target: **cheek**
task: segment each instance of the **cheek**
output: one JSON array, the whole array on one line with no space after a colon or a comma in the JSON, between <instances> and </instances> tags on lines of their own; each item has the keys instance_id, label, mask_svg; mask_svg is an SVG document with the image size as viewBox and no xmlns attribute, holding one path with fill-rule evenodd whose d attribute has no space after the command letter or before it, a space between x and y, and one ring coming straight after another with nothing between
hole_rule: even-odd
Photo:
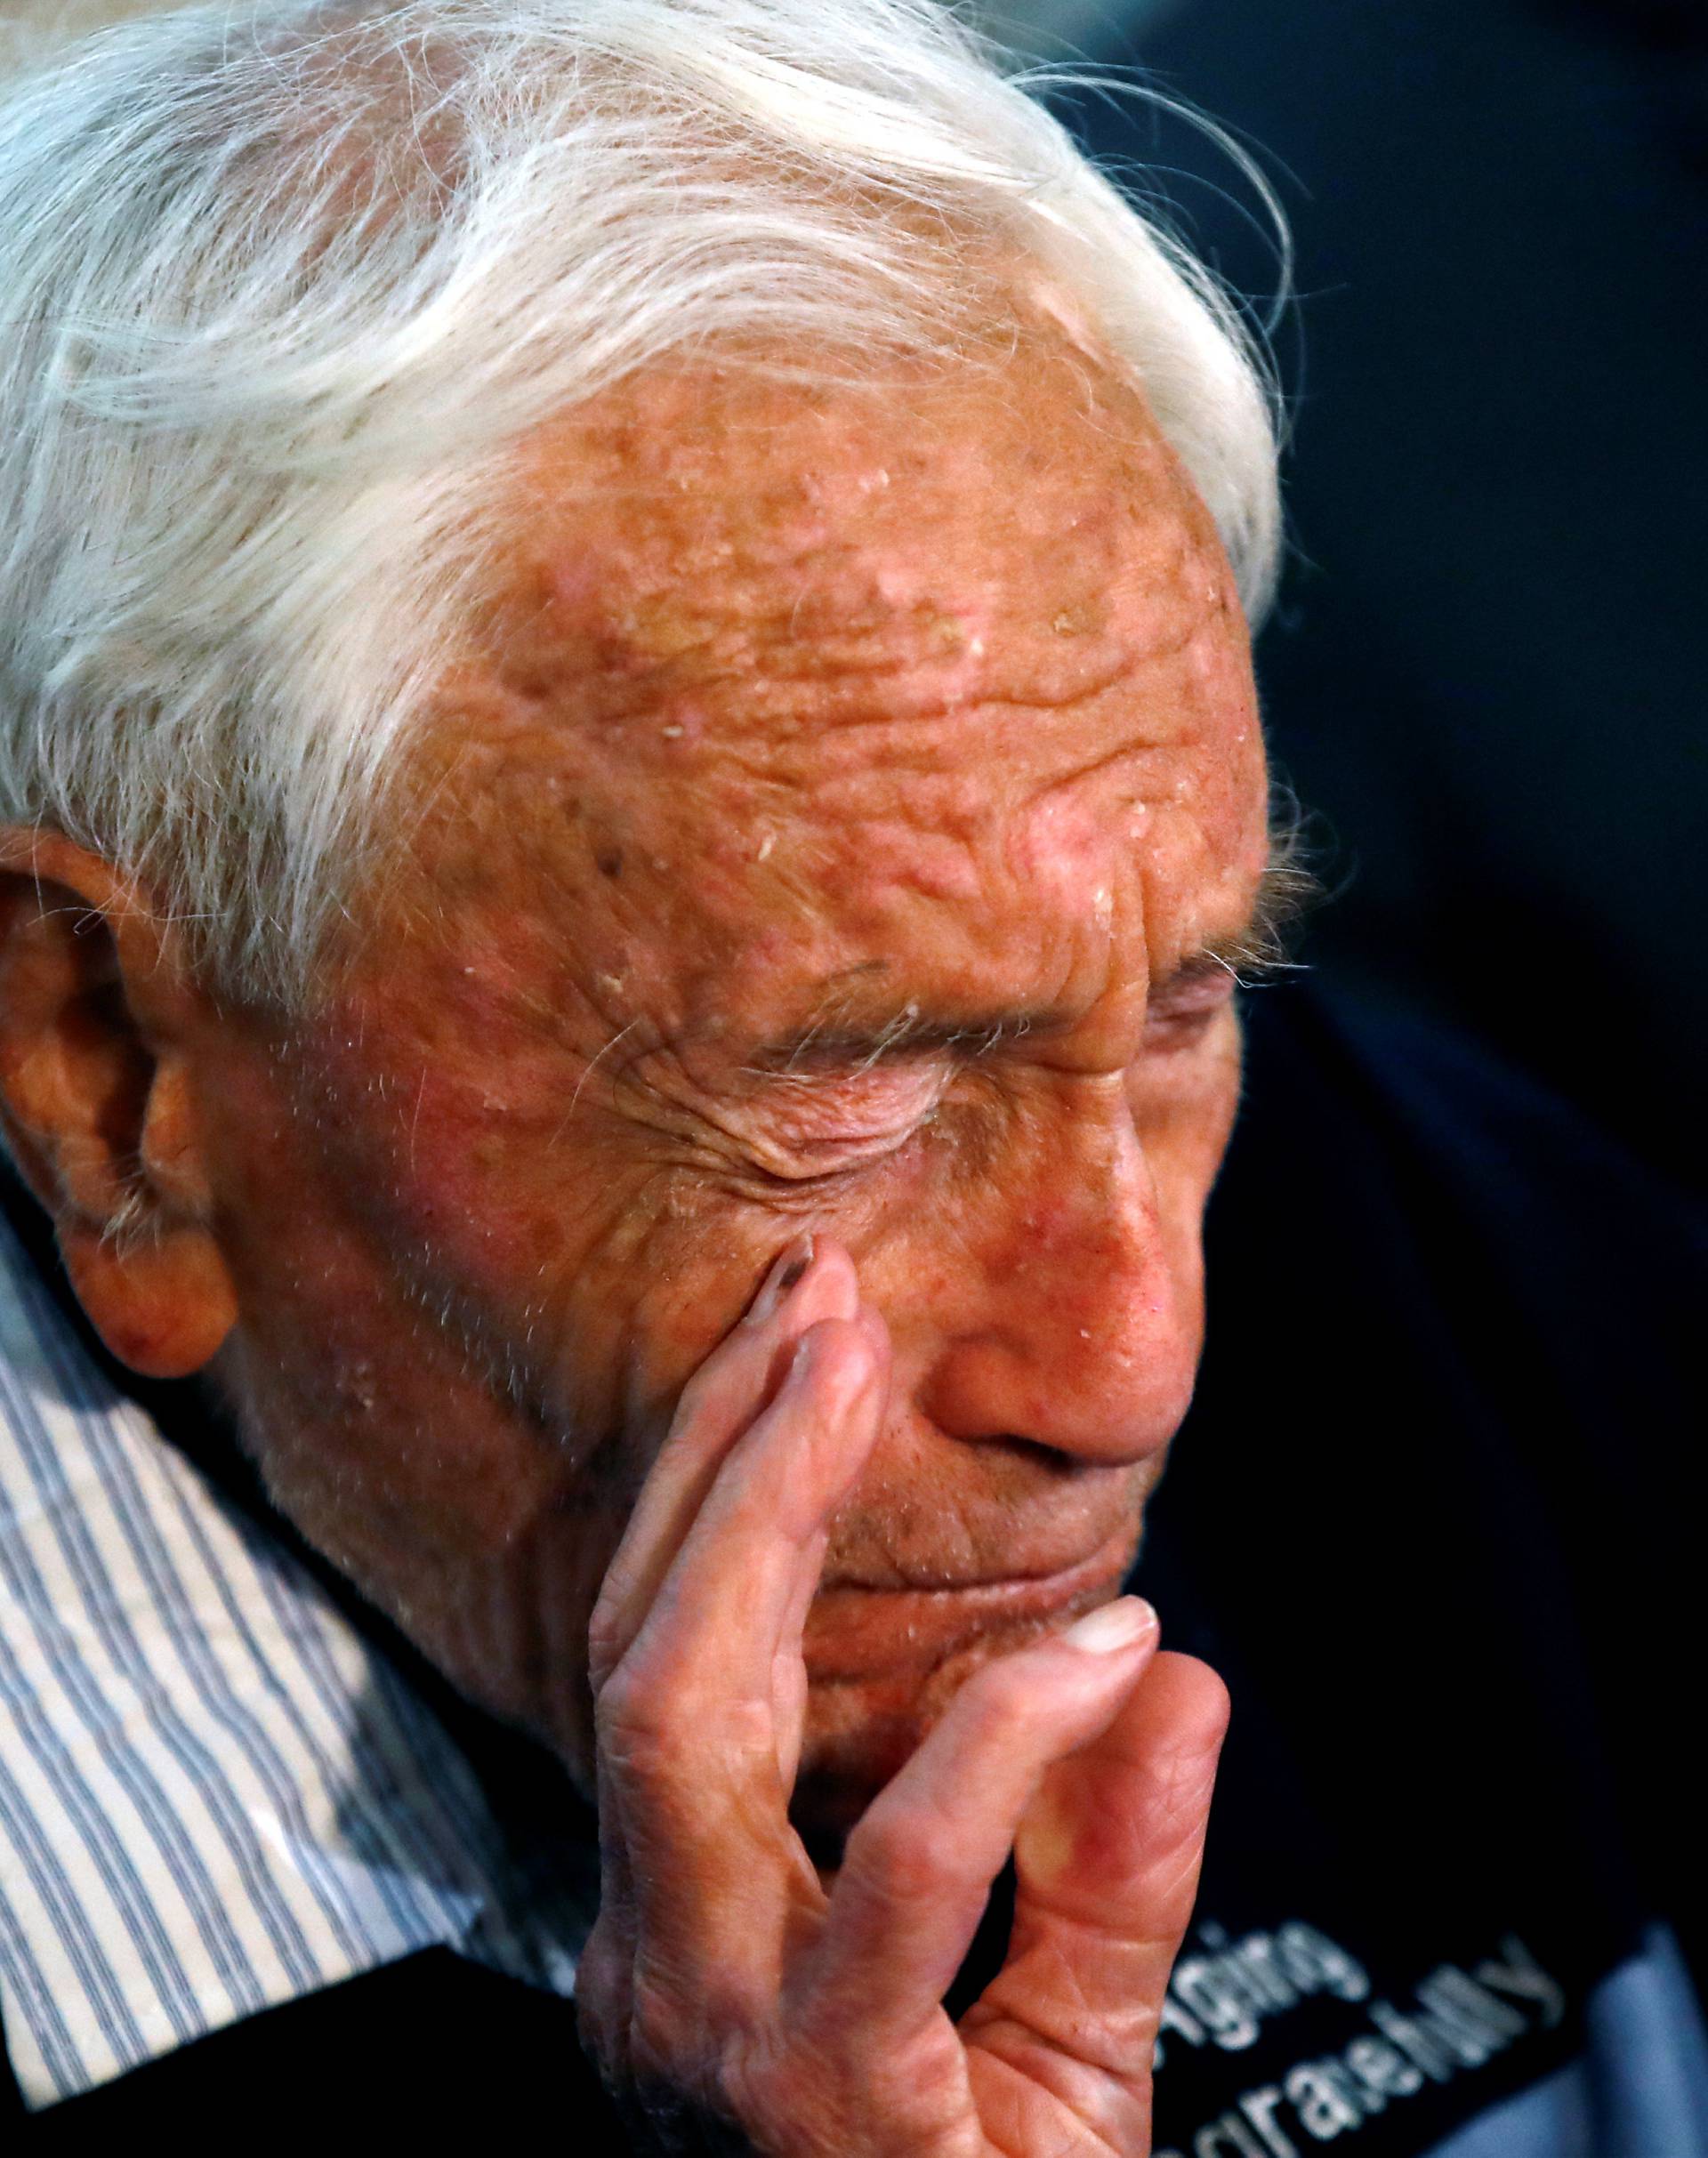
<instances>
[{"instance_id":1,"label":"cheek","mask_svg":"<svg viewBox=\"0 0 1708 2158\"><path fill-rule=\"evenodd\" d=\"M631 1430L661 1435L683 1386L739 1319L772 1260L798 1226L791 1220L777 1221L705 1190L680 1194L668 1219L632 1261L617 1261L602 1252L597 1260L597 1292L607 1310L622 1310L621 1350L624 1365L625 1420Z\"/></svg>"},{"instance_id":2,"label":"cheek","mask_svg":"<svg viewBox=\"0 0 1708 2158\"><path fill-rule=\"evenodd\" d=\"M657 1159L660 1142L613 1111L599 1078L576 1099L584 1062L494 1007L476 1043L460 1020L430 1040L393 1007L380 1024L329 1027L333 1047L318 1067L315 1113L336 1154L348 1211L365 1245L409 1281L416 1300L429 1309L450 1309L503 1355L546 1414L597 1442L620 1483L652 1457L682 1386L739 1317L776 1252L804 1223L798 1211L770 1211L689 1170ZM363 1038L389 1043L387 1067L379 1073Z\"/></svg>"}]
</instances>

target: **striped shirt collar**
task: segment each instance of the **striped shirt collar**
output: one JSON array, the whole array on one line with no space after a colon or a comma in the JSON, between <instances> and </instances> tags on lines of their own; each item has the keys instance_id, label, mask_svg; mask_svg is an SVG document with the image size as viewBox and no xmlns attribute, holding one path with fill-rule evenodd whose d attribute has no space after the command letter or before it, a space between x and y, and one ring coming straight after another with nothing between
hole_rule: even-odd
<instances>
[{"instance_id":1,"label":"striped shirt collar","mask_svg":"<svg viewBox=\"0 0 1708 2158\"><path fill-rule=\"evenodd\" d=\"M565 1994L596 1906L598 1858L576 1803L552 1772L548 1800L537 1770L525 1805L512 1807L491 1771L506 1742L474 1743L292 1550L175 1446L97 1365L8 1222L0 1216L0 2018L20 2090L32 2108L77 2094L222 2026L435 1945Z\"/></svg>"}]
</instances>

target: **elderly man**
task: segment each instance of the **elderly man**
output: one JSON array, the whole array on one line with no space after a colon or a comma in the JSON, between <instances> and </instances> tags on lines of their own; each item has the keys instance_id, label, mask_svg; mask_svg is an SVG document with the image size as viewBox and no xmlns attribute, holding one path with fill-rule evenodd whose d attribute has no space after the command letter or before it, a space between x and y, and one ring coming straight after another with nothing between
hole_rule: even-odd
<instances>
[{"instance_id":1,"label":"elderly man","mask_svg":"<svg viewBox=\"0 0 1708 2158\"><path fill-rule=\"evenodd\" d=\"M14 89L0 125L6 598L0 1103L16 1169L51 1218L70 1293L113 1359L146 1381L198 1379L212 1425L158 1396L177 1454L101 1384L40 1280L25 1270L12 1340L6 2035L28 2100L51 2106L222 2027L437 1944L565 1992L638 2148L928 2154L1150 2150L1156 2046L1238 2052L1267 2014L1370 1996L1358 1955L1304 1920L1243 1939L1185 1994L1165 1990L1190 1915L1225 1696L1122 1587L1199 1357L1202 1218L1240 1086L1235 975L1270 955L1283 900L1246 645L1274 553L1273 457L1261 388L1226 310L928 0L412 0L405 6L198 11L112 33ZM1196 2151L1277 2151L1377 2119L1440 2126L1430 1998L1354 2034L1333 2073L1236 2090L1170 2130ZM1456 2000L1464 2029L1537 2039L1566 2020L1567 1985L1530 1945L1492 1936ZM1011 1854L1012 1918L958 2020L944 2008ZM244 1509L228 1429L304 1549ZM415 1653L466 1703L528 1735L506 1786L504 1737L446 1701Z\"/></svg>"}]
</instances>

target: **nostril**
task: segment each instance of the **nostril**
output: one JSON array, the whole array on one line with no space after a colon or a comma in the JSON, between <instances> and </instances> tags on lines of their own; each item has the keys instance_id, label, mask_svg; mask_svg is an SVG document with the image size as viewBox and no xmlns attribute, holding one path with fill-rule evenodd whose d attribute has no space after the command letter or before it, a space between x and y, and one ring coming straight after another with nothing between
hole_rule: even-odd
<instances>
[{"instance_id":1,"label":"nostril","mask_svg":"<svg viewBox=\"0 0 1708 2158\"><path fill-rule=\"evenodd\" d=\"M970 1442L1009 1453L1017 1462L1024 1463L1035 1476L1041 1471L1058 1481L1082 1480L1092 1468L1084 1459L1043 1441L1005 1431Z\"/></svg>"}]
</instances>

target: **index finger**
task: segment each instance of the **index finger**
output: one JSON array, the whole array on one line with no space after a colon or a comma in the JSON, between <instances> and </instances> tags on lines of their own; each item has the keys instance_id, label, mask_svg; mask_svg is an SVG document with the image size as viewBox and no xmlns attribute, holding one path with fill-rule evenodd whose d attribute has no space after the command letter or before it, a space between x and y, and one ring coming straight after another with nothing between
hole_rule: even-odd
<instances>
[{"instance_id":1,"label":"index finger","mask_svg":"<svg viewBox=\"0 0 1708 2158\"><path fill-rule=\"evenodd\" d=\"M731 1449L774 1395L794 1345L812 1326L826 1317L852 1318L858 1305L858 1289L853 1262L840 1244L802 1236L779 1252L752 1308L696 1371L681 1395L665 1442L646 1478L620 1543L607 1569L590 1626L590 1670L596 1690L632 1645Z\"/></svg>"},{"instance_id":2,"label":"index finger","mask_svg":"<svg viewBox=\"0 0 1708 2158\"><path fill-rule=\"evenodd\" d=\"M867 1308L852 1320L821 1319L798 1343L784 1382L772 1400L722 1461L644 1617L625 1661L637 1670L656 1665L681 1695L703 1692L709 1713L736 1699L769 1700L774 1661L786 1629L804 1617L800 1592L807 1563L820 1564L830 1516L863 1465L880 1432L889 1385L888 1333L877 1315Z\"/></svg>"},{"instance_id":3,"label":"index finger","mask_svg":"<svg viewBox=\"0 0 1708 2158\"><path fill-rule=\"evenodd\" d=\"M630 1647L601 1688L597 1705L601 1800L634 1859L631 1871L637 1920L654 1953L679 1970L733 1966L767 1949L754 1933L768 1895L803 1859L787 1820L788 1734L778 1730L777 1659L798 1655L806 1595L822 1566L828 1518L876 1442L888 1389L887 1336L874 1314L851 1321L822 1320L800 1344L785 1384L723 1462Z\"/></svg>"}]
</instances>

